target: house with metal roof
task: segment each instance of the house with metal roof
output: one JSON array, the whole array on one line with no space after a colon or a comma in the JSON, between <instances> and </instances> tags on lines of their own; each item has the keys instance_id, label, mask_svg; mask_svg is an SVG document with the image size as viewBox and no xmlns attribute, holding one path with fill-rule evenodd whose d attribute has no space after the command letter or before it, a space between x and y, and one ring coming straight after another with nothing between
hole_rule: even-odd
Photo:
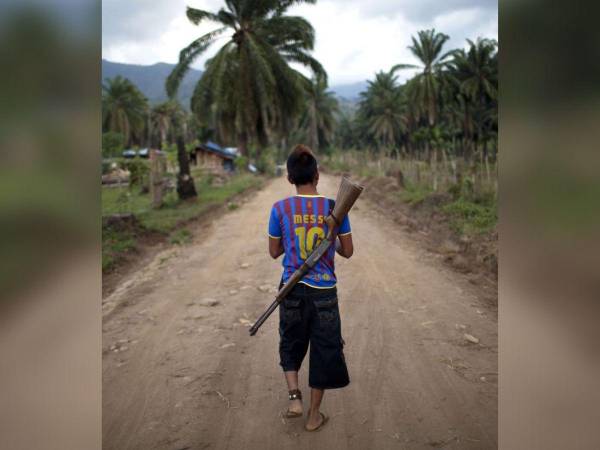
<instances>
[{"instance_id":1,"label":"house with metal roof","mask_svg":"<svg viewBox=\"0 0 600 450\"><path fill-rule=\"evenodd\" d=\"M191 159L195 164L204 168L211 172L218 173L224 173L233 172L235 168L234 162L237 157L237 149L233 148L224 148L212 141L208 141L205 143L201 144L192 152Z\"/></svg>"}]
</instances>

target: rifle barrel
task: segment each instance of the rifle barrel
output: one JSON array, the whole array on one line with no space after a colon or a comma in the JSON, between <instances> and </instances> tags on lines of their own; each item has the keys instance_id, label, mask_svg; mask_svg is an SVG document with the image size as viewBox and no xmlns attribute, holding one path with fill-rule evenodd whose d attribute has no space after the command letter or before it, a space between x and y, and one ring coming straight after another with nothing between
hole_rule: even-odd
<instances>
[{"instance_id":1,"label":"rifle barrel","mask_svg":"<svg viewBox=\"0 0 600 450\"><path fill-rule=\"evenodd\" d=\"M277 298L267 309L257 320L252 326L249 330L250 336L254 336L260 327L273 312L276 309L279 304L279 300Z\"/></svg>"}]
</instances>

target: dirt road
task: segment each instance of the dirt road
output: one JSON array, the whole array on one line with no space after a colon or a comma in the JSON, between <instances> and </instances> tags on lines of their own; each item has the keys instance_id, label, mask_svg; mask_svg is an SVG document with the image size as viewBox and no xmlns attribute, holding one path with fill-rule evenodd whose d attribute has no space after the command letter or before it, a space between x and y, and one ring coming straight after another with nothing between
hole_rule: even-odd
<instances>
[{"instance_id":1,"label":"dirt road","mask_svg":"<svg viewBox=\"0 0 600 450\"><path fill-rule=\"evenodd\" d=\"M280 275L280 261L272 261L267 253L266 228L270 206L281 197L292 194L292 187L281 177L211 225L196 226L193 243L161 253L148 266L135 273L104 300L103 377L103 443L105 449L358 449L491 449L497 447L497 313L465 278L445 267L399 227L388 220L361 198L351 216L356 255L348 261L336 258L345 351L351 379L350 387L325 394L323 409L332 419L320 433L304 433L302 419L284 420L279 413L285 408L287 393L278 363L277 317L272 317L253 339L248 337L248 326L271 300ZM320 192L334 198L338 180L322 174ZM300 373L302 390L308 394L305 366ZM478 345L464 339L465 332L479 339Z\"/></svg>"}]
</instances>

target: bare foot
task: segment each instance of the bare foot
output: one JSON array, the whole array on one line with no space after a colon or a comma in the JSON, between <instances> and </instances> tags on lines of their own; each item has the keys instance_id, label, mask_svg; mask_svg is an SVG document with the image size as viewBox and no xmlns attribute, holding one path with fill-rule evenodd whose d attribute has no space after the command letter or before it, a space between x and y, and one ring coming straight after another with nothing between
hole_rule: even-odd
<instances>
[{"instance_id":1,"label":"bare foot","mask_svg":"<svg viewBox=\"0 0 600 450\"><path fill-rule=\"evenodd\" d=\"M318 411L316 412L311 412L305 427L307 431L314 431L316 430L326 423L327 419L325 415Z\"/></svg>"},{"instance_id":2,"label":"bare foot","mask_svg":"<svg viewBox=\"0 0 600 450\"><path fill-rule=\"evenodd\" d=\"M294 400L291 400L288 407L288 412L298 414L302 414L303 412L303 408L302 401L298 399Z\"/></svg>"}]
</instances>

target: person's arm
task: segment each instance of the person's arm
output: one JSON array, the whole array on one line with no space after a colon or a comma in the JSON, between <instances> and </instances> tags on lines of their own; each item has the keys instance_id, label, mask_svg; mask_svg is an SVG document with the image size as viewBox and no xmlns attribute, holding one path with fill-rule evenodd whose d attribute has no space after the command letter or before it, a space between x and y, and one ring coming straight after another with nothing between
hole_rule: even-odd
<instances>
[{"instance_id":1,"label":"person's arm","mask_svg":"<svg viewBox=\"0 0 600 450\"><path fill-rule=\"evenodd\" d=\"M276 259L285 252L283 247L281 238L277 238L270 236L269 237L269 252L270 256L274 259Z\"/></svg>"},{"instance_id":2,"label":"person's arm","mask_svg":"<svg viewBox=\"0 0 600 450\"><path fill-rule=\"evenodd\" d=\"M338 231L338 238L336 241L336 252L341 256L346 258L350 258L353 254L353 245L350 222L348 215L346 215Z\"/></svg>"},{"instance_id":3,"label":"person's arm","mask_svg":"<svg viewBox=\"0 0 600 450\"><path fill-rule=\"evenodd\" d=\"M271 215L270 215L268 232L269 238L269 242L268 247L270 256L274 259L278 258L282 254L284 253L284 249L282 243L282 237L281 226L279 218L277 212L277 210L274 205L271 211Z\"/></svg>"},{"instance_id":4,"label":"person's arm","mask_svg":"<svg viewBox=\"0 0 600 450\"><path fill-rule=\"evenodd\" d=\"M353 248L352 233L341 235L338 236L338 240L336 240L336 252L341 256L346 258L350 258L353 254Z\"/></svg>"}]
</instances>

